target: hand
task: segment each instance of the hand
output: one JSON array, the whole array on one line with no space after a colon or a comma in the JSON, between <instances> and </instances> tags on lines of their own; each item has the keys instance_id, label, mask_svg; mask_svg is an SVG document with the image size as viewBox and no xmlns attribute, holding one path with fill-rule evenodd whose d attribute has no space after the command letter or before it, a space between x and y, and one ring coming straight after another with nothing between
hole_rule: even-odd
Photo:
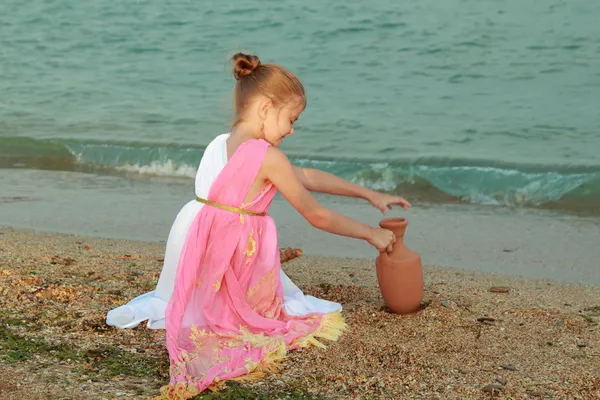
<instances>
[{"instance_id":1,"label":"hand","mask_svg":"<svg viewBox=\"0 0 600 400\"><path fill-rule=\"evenodd\" d=\"M379 252L388 251L386 252L391 252L393 248L393 244L396 242L396 238L393 232L389 230L380 228L371 228L371 236L368 242L375 247L376 247Z\"/></svg>"},{"instance_id":2,"label":"hand","mask_svg":"<svg viewBox=\"0 0 600 400\"><path fill-rule=\"evenodd\" d=\"M399 205L405 210L411 207L411 204L405 199L403 197L386 194L385 193L374 192L368 199L368 200L374 207L378 209L384 214L385 214L392 209L392 205Z\"/></svg>"}]
</instances>

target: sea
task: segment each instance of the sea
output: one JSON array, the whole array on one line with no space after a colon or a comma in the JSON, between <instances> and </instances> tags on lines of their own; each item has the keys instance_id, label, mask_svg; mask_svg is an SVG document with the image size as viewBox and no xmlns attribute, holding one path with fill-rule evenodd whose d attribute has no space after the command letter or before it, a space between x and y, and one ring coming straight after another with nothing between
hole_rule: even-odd
<instances>
[{"instance_id":1,"label":"sea","mask_svg":"<svg viewBox=\"0 0 600 400\"><path fill-rule=\"evenodd\" d=\"M600 242L600 16L600 2L593 0L516 1L464 0L401 2L390 0L323 2L315 0L293 1L140 0L117 2L86 2L71 0L0 1L0 225L154 240L165 239L176 212L193 194L193 179L205 146L217 135L228 131L233 118L231 56L240 50L258 55L263 62L280 63L298 76L306 87L307 107L282 147L296 165L321 169L370 188L407 197L427 223L422 233L424 247L428 246L426 230L432 231L452 215L493 217L496 222L534 218L542 236L535 239L544 246L544 222L569 219L572 227L584 224L590 231L572 231L589 245L587 271L598 271L597 246ZM353 203L349 213L374 221L378 216L361 211L366 206ZM307 239L304 244L318 253L338 250ZM344 200L320 197L328 206L350 207ZM476 226L456 227L478 237ZM485 226L490 235L507 235ZM295 228L289 227L289 242L293 242ZM502 270L501 261L490 270Z\"/></svg>"}]
</instances>

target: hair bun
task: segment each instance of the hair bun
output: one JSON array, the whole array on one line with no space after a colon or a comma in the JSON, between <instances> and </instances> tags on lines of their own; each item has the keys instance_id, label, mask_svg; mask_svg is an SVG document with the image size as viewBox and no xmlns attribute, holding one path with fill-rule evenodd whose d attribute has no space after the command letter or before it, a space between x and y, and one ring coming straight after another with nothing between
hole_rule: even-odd
<instances>
[{"instance_id":1,"label":"hair bun","mask_svg":"<svg viewBox=\"0 0 600 400\"><path fill-rule=\"evenodd\" d=\"M232 57L233 65L233 74L236 80L239 80L255 71L261 63L258 57L254 55L249 55L241 53L237 53Z\"/></svg>"}]
</instances>

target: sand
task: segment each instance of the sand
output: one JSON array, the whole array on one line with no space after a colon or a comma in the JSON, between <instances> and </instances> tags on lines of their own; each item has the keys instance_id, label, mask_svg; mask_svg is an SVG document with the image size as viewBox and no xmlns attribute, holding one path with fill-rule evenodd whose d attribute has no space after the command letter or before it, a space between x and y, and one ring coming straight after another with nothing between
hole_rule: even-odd
<instances>
[{"instance_id":1,"label":"sand","mask_svg":"<svg viewBox=\"0 0 600 400\"><path fill-rule=\"evenodd\" d=\"M507 398L600 399L600 287L530 279L425 265L425 298L423 311L414 316L399 316L388 312L378 291L373 260L304 256L283 264L285 271L305 292L342 303L348 330L338 342L329 342L327 350L309 349L290 353L282 371L251 385L235 386L219 398L261 398L328 399L454 399ZM156 395L168 378L168 358L164 345L164 331L142 327L122 331L105 325L105 312L155 287L162 264L164 244L84 237L1 228L0 244L0 399L146 399ZM491 293L491 286L508 286L508 293Z\"/></svg>"}]
</instances>

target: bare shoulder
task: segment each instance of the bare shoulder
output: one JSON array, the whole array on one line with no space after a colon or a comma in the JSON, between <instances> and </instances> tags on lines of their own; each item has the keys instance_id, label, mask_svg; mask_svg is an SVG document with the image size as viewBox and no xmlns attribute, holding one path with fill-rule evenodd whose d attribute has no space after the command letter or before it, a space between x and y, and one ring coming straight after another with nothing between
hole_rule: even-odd
<instances>
[{"instance_id":1,"label":"bare shoulder","mask_svg":"<svg viewBox=\"0 0 600 400\"><path fill-rule=\"evenodd\" d=\"M286 165L290 165L290 161L283 151L273 146L269 146L266 153L264 165L268 168L278 167Z\"/></svg>"}]
</instances>

